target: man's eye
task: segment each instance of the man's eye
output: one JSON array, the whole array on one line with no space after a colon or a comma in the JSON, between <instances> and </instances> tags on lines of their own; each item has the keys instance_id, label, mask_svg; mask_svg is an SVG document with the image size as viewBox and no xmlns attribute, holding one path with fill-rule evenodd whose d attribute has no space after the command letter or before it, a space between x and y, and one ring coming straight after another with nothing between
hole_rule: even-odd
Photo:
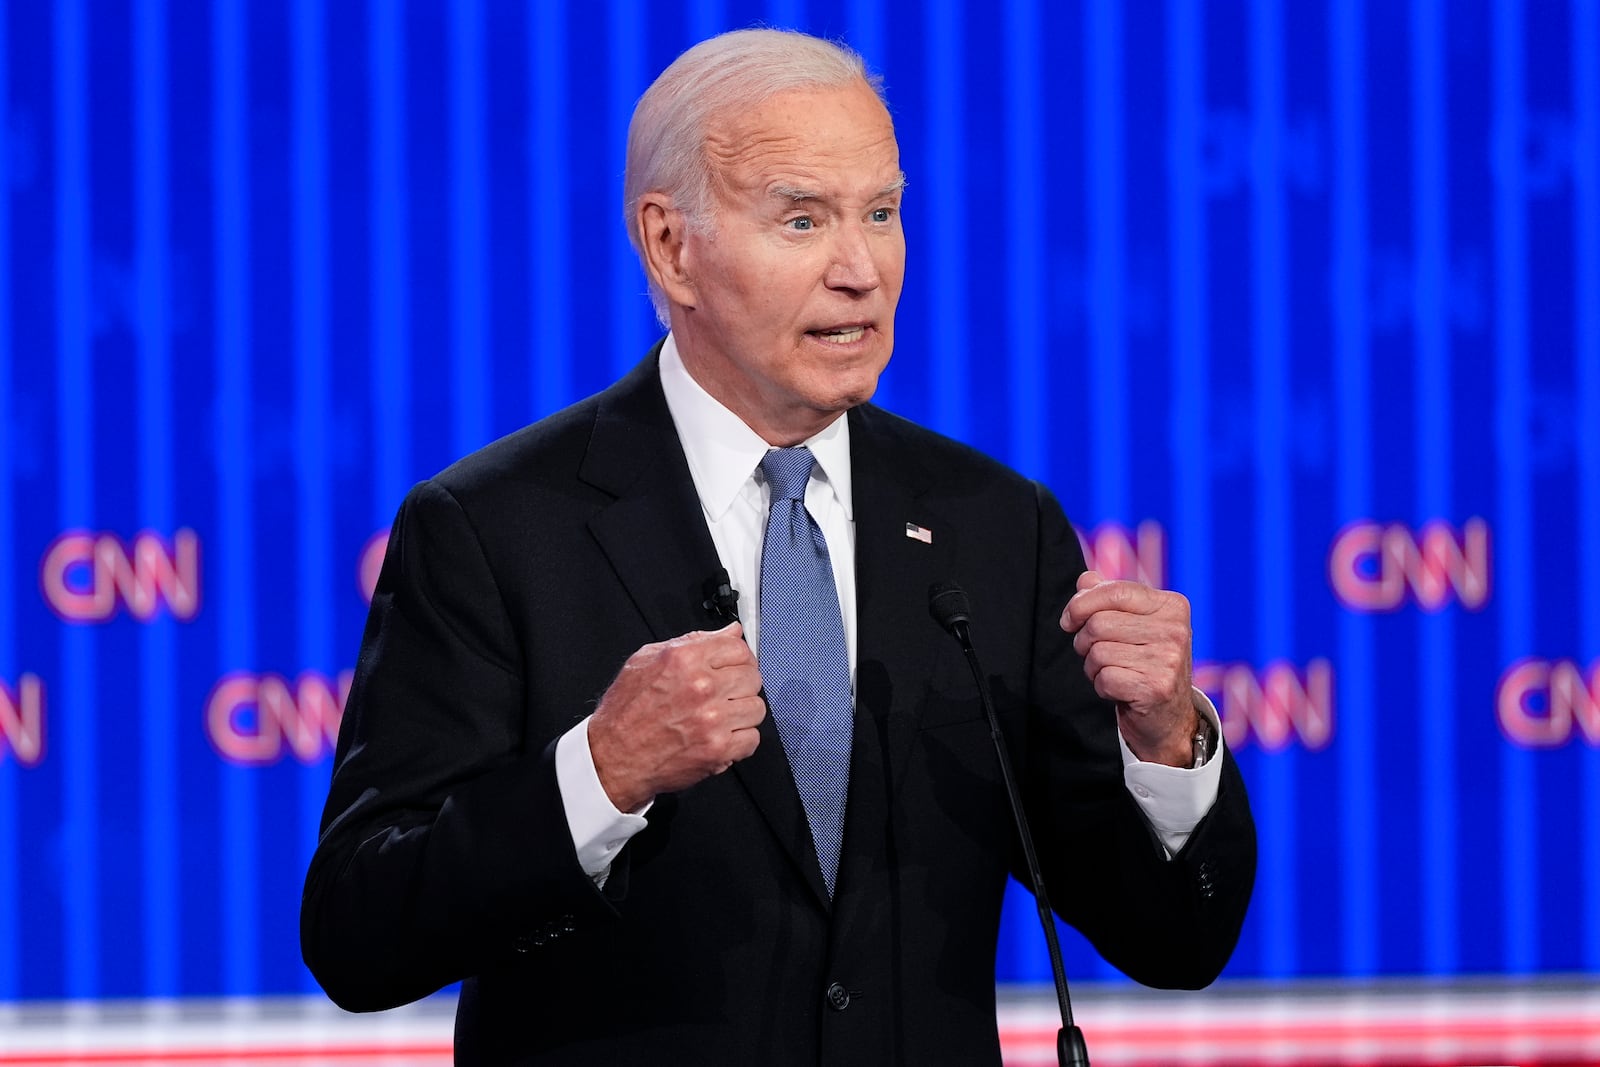
<instances>
[{"instance_id":1,"label":"man's eye","mask_svg":"<svg viewBox=\"0 0 1600 1067\"><path fill-rule=\"evenodd\" d=\"M892 213L890 209L886 208L877 208L871 214L872 221L879 223L885 223L889 221Z\"/></svg>"},{"instance_id":2,"label":"man's eye","mask_svg":"<svg viewBox=\"0 0 1600 1067\"><path fill-rule=\"evenodd\" d=\"M807 231L813 228L813 221L810 217L804 216L791 219L788 224L795 230Z\"/></svg>"}]
</instances>

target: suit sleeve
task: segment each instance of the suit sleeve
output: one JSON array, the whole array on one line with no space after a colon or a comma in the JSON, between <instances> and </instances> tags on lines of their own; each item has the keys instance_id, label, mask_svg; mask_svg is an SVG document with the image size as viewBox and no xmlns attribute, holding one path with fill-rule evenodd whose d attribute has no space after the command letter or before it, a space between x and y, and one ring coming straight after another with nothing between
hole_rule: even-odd
<instances>
[{"instance_id":1,"label":"suit sleeve","mask_svg":"<svg viewBox=\"0 0 1600 1067\"><path fill-rule=\"evenodd\" d=\"M577 864L554 769L555 740L526 737L523 673L528 669L499 586L468 517L446 488L427 481L408 494L393 527L341 726L331 787L302 900L301 939L305 962L333 1000L349 1010L378 1010L414 1000L584 923L612 915L610 906Z\"/></svg>"},{"instance_id":2,"label":"suit sleeve","mask_svg":"<svg viewBox=\"0 0 1600 1067\"><path fill-rule=\"evenodd\" d=\"M1076 536L1055 498L1041 487L1038 491L1038 596L1034 608L1034 646L1027 771L1028 806L1053 907L1062 918L1080 930L1106 959L1140 983L1161 988L1201 988L1217 978L1236 945L1255 881L1256 836L1243 781L1230 753L1224 751L1219 797L1179 853L1169 860L1125 786L1117 742L1114 708L1097 695L1069 638L1059 627L1059 616L1086 565Z\"/></svg>"}]
</instances>

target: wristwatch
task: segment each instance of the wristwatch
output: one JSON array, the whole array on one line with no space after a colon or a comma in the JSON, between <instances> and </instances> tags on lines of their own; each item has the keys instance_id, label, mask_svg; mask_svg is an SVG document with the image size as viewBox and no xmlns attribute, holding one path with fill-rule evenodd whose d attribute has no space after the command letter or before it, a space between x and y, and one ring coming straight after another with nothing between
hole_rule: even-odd
<instances>
[{"instance_id":1,"label":"wristwatch","mask_svg":"<svg viewBox=\"0 0 1600 1067\"><path fill-rule=\"evenodd\" d=\"M1217 732L1209 717L1199 713L1200 724L1192 740L1193 750L1193 762L1190 769L1202 768L1216 751Z\"/></svg>"}]
</instances>

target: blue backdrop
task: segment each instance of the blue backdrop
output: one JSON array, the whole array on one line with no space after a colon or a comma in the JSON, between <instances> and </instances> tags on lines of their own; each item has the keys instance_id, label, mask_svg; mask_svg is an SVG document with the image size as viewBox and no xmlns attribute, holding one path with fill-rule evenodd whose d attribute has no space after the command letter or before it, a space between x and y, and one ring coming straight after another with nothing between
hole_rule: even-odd
<instances>
[{"instance_id":1,"label":"blue backdrop","mask_svg":"<svg viewBox=\"0 0 1600 1067\"><path fill-rule=\"evenodd\" d=\"M883 403L999 456L1057 489L1102 567L1183 590L1193 600L1200 682L1217 700L1259 813L1262 865L1256 900L1230 975L1272 977L1600 971L1600 2L1319 3L1259 0L911 2L289 3L64 0L3 4L0 26L0 999L294 992L314 988L299 961L295 923L345 677L354 660L380 537L407 486L481 444L601 386L639 359L656 334L618 205L625 121L650 77L697 38L757 21L846 37L884 74L903 148L910 268ZM1000 977L1048 977L1029 907L1011 908ZM1068 961L1076 977L1111 973L1076 940Z\"/></svg>"}]
</instances>

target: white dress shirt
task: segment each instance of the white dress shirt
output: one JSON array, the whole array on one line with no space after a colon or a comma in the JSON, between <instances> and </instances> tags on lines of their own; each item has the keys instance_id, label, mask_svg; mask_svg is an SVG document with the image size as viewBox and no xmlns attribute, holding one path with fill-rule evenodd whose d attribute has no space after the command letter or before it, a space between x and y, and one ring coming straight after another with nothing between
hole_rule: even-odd
<instances>
[{"instance_id":1,"label":"white dress shirt","mask_svg":"<svg viewBox=\"0 0 1600 1067\"><path fill-rule=\"evenodd\" d=\"M760 561L770 493L758 465L771 446L702 388L686 370L670 333L659 356L661 382L713 543L739 597L739 614L750 648L758 649ZM841 608L853 689L857 660L857 626L852 493L848 421L843 415L805 443L817 461L806 491L805 505L827 541ZM618 812L600 784L589 749L587 717L558 740L556 754L558 782L580 865L602 885L617 854L646 823L643 812ZM1198 770L1138 761L1119 736L1125 783L1170 855L1176 853L1217 798L1221 760L1215 756ZM1195 690L1195 705L1216 725L1220 751L1220 722L1208 699Z\"/></svg>"}]
</instances>

